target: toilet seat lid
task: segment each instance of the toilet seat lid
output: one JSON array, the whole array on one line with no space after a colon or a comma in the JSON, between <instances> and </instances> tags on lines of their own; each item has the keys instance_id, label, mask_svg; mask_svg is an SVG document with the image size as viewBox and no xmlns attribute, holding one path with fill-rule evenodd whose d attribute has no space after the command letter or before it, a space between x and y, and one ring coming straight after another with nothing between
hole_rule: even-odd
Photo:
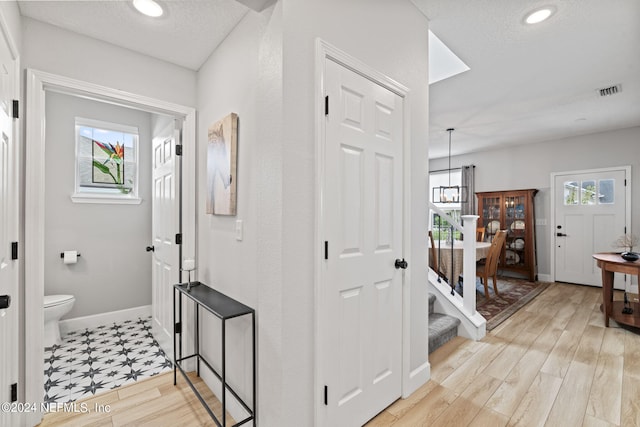
<instances>
[{"instance_id":1,"label":"toilet seat lid","mask_svg":"<svg viewBox=\"0 0 640 427\"><path fill-rule=\"evenodd\" d=\"M74 299L74 295L48 295L44 296L44 306L46 307L50 307L62 304Z\"/></svg>"}]
</instances>

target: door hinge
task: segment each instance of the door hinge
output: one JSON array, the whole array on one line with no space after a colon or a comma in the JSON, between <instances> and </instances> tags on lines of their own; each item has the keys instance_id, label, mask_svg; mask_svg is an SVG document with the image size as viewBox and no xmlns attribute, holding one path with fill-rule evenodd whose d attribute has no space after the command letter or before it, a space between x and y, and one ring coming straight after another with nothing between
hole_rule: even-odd
<instances>
[{"instance_id":1,"label":"door hinge","mask_svg":"<svg viewBox=\"0 0 640 427\"><path fill-rule=\"evenodd\" d=\"M179 322L174 324L174 333L176 334L180 334L182 333L181 328L181 323Z\"/></svg>"},{"instance_id":2,"label":"door hinge","mask_svg":"<svg viewBox=\"0 0 640 427\"><path fill-rule=\"evenodd\" d=\"M328 241L325 241L324 244L324 259L327 260L328 260Z\"/></svg>"},{"instance_id":3,"label":"door hinge","mask_svg":"<svg viewBox=\"0 0 640 427\"><path fill-rule=\"evenodd\" d=\"M328 115L329 113L329 95L325 96L325 115Z\"/></svg>"},{"instance_id":4,"label":"door hinge","mask_svg":"<svg viewBox=\"0 0 640 427\"><path fill-rule=\"evenodd\" d=\"M327 405L328 405L328 386L325 385L324 388L324 404Z\"/></svg>"},{"instance_id":5,"label":"door hinge","mask_svg":"<svg viewBox=\"0 0 640 427\"><path fill-rule=\"evenodd\" d=\"M17 402L18 398L17 383L12 383L11 386L10 395L11 393L10 399L11 397L11 402Z\"/></svg>"},{"instance_id":6,"label":"door hinge","mask_svg":"<svg viewBox=\"0 0 640 427\"><path fill-rule=\"evenodd\" d=\"M177 144L175 148L175 152L177 156L182 156L182 152L183 152L182 148L183 148L182 144Z\"/></svg>"},{"instance_id":7,"label":"door hinge","mask_svg":"<svg viewBox=\"0 0 640 427\"><path fill-rule=\"evenodd\" d=\"M13 260L17 260L19 251L18 248L18 242L12 242L11 245L11 259Z\"/></svg>"},{"instance_id":8,"label":"door hinge","mask_svg":"<svg viewBox=\"0 0 640 427\"><path fill-rule=\"evenodd\" d=\"M19 117L19 101L17 100L13 100L12 111L12 117L16 119L20 118Z\"/></svg>"},{"instance_id":9,"label":"door hinge","mask_svg":"<svg viewBox=\"0 0 640 427\"><path fill-rule=\"evenodd\" d=\"M179 245L182 244L182 235L181 233L177 233L175 237L175 243Z\"/></svg>"},{"instance_id":10,"label":"door hinge","mask_svg":"<svg viewBox=\"0 0 640 427\"><path fill-rule=\"evenodd\" d=\"M628 233L627 232L627 228L625 225L624 230L624 234Z\"/></svg>"},{"instance_id":11,"label":"door hinge","mask_svg":"<svg viewBox=\"0 0 640 427\"><path fill-rule=\"evenodd\" d=\"M624 181L624 185L626 188L627 184L627 180L625 177Z\"/></svg>"}]
</instances>

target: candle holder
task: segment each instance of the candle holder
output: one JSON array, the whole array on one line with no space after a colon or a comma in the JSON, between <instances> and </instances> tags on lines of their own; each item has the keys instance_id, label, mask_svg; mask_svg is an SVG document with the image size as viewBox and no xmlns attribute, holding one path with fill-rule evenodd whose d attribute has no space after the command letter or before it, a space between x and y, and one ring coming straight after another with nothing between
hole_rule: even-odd
<instances>
[{"instance_id":1,"label":"candle holder","mask_svg":"<svg viewBox=\"0 0 640 427\"><path fill-rule=\"evenodd\" d=\"M191 289L191 271L195 270L195 260L191 259L184 259L183 262L182 266L181 271L186 271L188 274L187 289L188 293Z\"/></svg>"}]
</instances>

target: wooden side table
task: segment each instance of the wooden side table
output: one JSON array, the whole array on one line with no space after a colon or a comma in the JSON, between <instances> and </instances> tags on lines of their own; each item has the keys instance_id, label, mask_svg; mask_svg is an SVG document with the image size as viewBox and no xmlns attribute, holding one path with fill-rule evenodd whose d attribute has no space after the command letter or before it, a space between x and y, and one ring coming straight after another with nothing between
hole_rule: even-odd
<instances>
[{"instance_id":1,"label":"wooden side table","mask_svg":"<svg viewBox=\"0 0 640 427\"><path fill-rule=\"evenodd\" d=\"M610 317L619 323L635 327L640 328L640 303L634 302L629 303L634 313L628 314L623 313L624 301L613 301L614 272L635 275L640 278L640 260L633 262L626 261L617 253L596 253L593 256L602 272L602 282L603 302L601 309L604 314L605 326L608 327Z\"/></svg>"}]
</instances>

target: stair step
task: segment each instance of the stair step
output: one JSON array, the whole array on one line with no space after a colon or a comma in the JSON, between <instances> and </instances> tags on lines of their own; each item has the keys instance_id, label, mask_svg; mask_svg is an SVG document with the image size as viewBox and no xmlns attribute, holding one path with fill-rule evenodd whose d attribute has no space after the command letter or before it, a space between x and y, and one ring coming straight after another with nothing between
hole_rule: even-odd
<instances>
[{"instance_id":1,"label":"stair step","mask_svg":"<svg viewBox=\"0 0 640 427\"><path fill-rule=\"evenodd\" d=\"M434 313L434 304L436 300L436 298L435 294L429 293L428 295L429 309L428 313L430 314Z\"/></svg>"},{"instance_id":2,"label":"stair step","mask_svg":"<svg viewBox=\"0 0 640 427\"><path fill-rule=\"evenodd\" d=\"M428 336L429 344L429 353L431 353L438 348L450 340L457 336L457 326L461 323L459 319L445 314L437 313L433 313L429 315L429 331Z\"/></svg>"}]
</instances>

